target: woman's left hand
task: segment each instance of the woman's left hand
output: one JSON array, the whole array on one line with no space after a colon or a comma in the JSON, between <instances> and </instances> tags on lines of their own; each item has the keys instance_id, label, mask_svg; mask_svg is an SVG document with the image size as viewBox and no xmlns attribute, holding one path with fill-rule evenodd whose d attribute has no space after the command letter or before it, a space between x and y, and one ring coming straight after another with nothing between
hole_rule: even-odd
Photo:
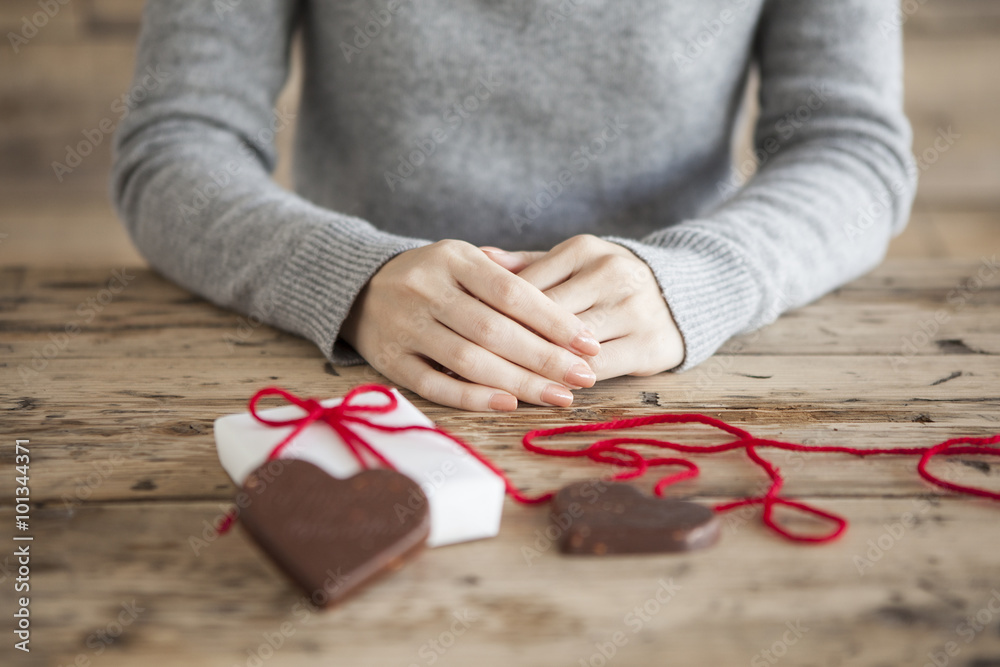
<instances>
[{"instance_id":1,"label":"woman's left hand","mask_svg":"<svg viewBox=\"0 0 1000 667\"><path fill-rule=\"evenodd\" d=\"M681 364L684 358L684 343L653 273L647 264L626 248L591 235L579 235L566 240L547 252L508 252L488 246L480 247L493 261L515 273L542 291L554 301L579 317L595 335L601 347L598 355L587 359L599 380L624 375L647 376L671 369Z\"/></svg>"}]
</instances>

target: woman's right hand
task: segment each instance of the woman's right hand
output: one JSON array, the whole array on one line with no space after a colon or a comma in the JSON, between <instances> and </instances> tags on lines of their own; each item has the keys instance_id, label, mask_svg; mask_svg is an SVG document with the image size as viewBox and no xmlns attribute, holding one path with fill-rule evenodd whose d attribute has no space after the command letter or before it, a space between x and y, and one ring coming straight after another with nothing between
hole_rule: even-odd
<instances>
[{"instance_id":1,"label":"woman's right hand","mask_svg":"<svg viewBox=\"0 0 1000 667\"><path fill-rule=\"evenodd\" d=\"M569 389L592 386L597 378L584 357L598 355L600 345L578 317L558 305L531 284L497 264L474 245L456 240L446 240L400 253L380 268L359 293L339 333L381 375L429 400L457 408L475 411L516 410L518 400L540 405L570 406L573 397ZM468 380L464 382L436 369L434 362Z\"/></svg>"}]
</instances>

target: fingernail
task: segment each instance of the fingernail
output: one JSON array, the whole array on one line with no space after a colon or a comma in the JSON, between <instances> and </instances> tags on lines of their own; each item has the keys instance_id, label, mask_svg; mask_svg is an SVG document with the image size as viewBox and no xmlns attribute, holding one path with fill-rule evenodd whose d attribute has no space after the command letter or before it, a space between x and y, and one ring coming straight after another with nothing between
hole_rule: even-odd
<instances>
[{"instance_id":1,"label":"fingernail","mask_svg":"<svg viewBox=\"0 0 1000 667\"><path fill-rule=\"evenodd\" d=\"M516 398L510 394L496 393L491 398L489 402L489 408L498 411L512 411L516 410L518 403Z\"/></svg>"},{"instance_id":2,"label":"fingernail","mask_svg":"<svg viewBox=\"0 0 1000 667\"><path fill-rule=\"evenodd\" d=\"M487 246L484 246L479 249L485 252L490 254L503 255L508 255L509 253L499 248Z\"/></svg>"},{"instance_id":3,"label":"fingernail","mask_svg":"<svg viewBox=\"0 0 1000 667\"><path fill-rule=\"evenodd\" d=\"M564 380L566 384L582 387L591 387L596 381L596 375L588 365L581 363L576 363L566 374Z\"/></svg>"},{"instance_id":4,"label":"fingernail","mask_svg":"<svg viewBox=\"0 0 1000 667\"><path fill-rule=\"evenodd\" d=\"M593 333L586 329L584 329L573 339L572 346L582 353L591 356L598 354L600 349L600 345Z\"/></svg>"},{"instance_id":5,"label":"fingernail","mask_svg":"<svg viewBox=\"0 0 1000 667\"><path fill-rule=\"evenodd\" d=\"M554 384L549 384L543 391L540 398L545 402L555 406L567 407L572 404L573 396L571 392L560 385Z\"/></svg>"}]
</instances>

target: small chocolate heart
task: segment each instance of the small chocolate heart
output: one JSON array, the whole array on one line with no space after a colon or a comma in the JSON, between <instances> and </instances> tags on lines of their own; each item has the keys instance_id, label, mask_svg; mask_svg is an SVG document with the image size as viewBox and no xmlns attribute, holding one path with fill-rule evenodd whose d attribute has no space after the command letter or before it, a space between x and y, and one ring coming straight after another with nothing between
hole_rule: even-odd
<instances>
[{"instance_id":1,"label":"small chocolate heart","mask_svg":"<svg viewBox=\"0 0 1000 667\"><path fill-rule=\"evenodd\" d=\"M243 488L250 501L240 513L241 522L256 542L282 570L306 592L318 606L325 607L336 603L382 572L399 568L404 560L423 546L430 531L429 509L426 497L417 483L397 471L386 469L368 469L346 479L335 478L311 463L295 459L280 459L261 466L247 477Z\"/></svg>"},{"instance_id":2,"label":"small chocolate heart","mask_svg":"<svg viewBox=\"0 0 1000 667\"><path fill-rule=\"evenodd\" d=\"M712 546L720 537L720 520L710 508L691 502L648 496L629 484L618 482L589 481L571 484L560 490L553 499L553 520L561 530L560 551L571 554L627 554L687 551Z\"/></svg>"}]
</instances>

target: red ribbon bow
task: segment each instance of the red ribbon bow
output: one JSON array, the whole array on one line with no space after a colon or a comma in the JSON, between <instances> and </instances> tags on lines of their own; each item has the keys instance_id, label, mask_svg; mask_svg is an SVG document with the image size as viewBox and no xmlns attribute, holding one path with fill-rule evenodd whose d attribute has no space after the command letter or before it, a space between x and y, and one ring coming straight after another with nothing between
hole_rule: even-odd
<instances>
[{"instance_id":1,"label":"red ribbon bow","mask_svg":"<svg viewBox=\"0 0 1000 667\"><path fill-rule=\"evenodd\" d=\"M308 426L319 421L324 422L334 430L363 468L369 467L362 451L366 452L387 468L394 469L393 465L364 438L352 428L352 423L384 431L406 430L414 427L395 427L380 425L365 418L361 414L383 414L395 411L398 401L390 389L384 386L372 384L354 387L338 405L326 407L313 398L302 399L281 388L267 387L257 392L249 401L249 412L260 423L273 427L296 427L271 450L267 460L277 459L283 450ZM280 396L305 411L305 415L295 418L283 420L273 420L262 417L257 411L257 404L260 399L272 395ZM357 395L368 392L377 392L387 397L388 402L384 404L357 404L352 401Z\"/></svg>"},{"instance_id":2,"label":"red ribbon bow","mask_svg":"<svg viewBox=\"0 0 1000 667\"><path fill-rule=\"evenodd\" d=\"M453 441L505 481L507 491L517 500L526 501L520 492L513 486L500 469L459 438L435 426L414 425L392 426L376 423L360 415L365 414L384 414L394 411L398 405L398 400L390 388L382 385L369 384L354 387L338 405L326 407L313 398L302 399L287 391L277 387L269 387L259 390L250 400L248 405L250 414L260 423L273 427L295 427L287 436L274 446L268 456L268 461L278 458L283 450L306 428L315 422L323 422L335 431L355 458L364 469L369 467L362 452L366 452L387 468L396 468L353 427L359 425L385 432L395 432L419 430L437 433ZM306 412L304 416L283 420L273 420L262 417L257 411L257 404L260 399L272 395L280 396ZM382 404L358 404L353 401L357 395L374 391L385 396L389 402ZM221 535L229 530L235 521L238 512L234 509L227 513L217 528L217 533Z\"/></svg>"}]
</instances>

